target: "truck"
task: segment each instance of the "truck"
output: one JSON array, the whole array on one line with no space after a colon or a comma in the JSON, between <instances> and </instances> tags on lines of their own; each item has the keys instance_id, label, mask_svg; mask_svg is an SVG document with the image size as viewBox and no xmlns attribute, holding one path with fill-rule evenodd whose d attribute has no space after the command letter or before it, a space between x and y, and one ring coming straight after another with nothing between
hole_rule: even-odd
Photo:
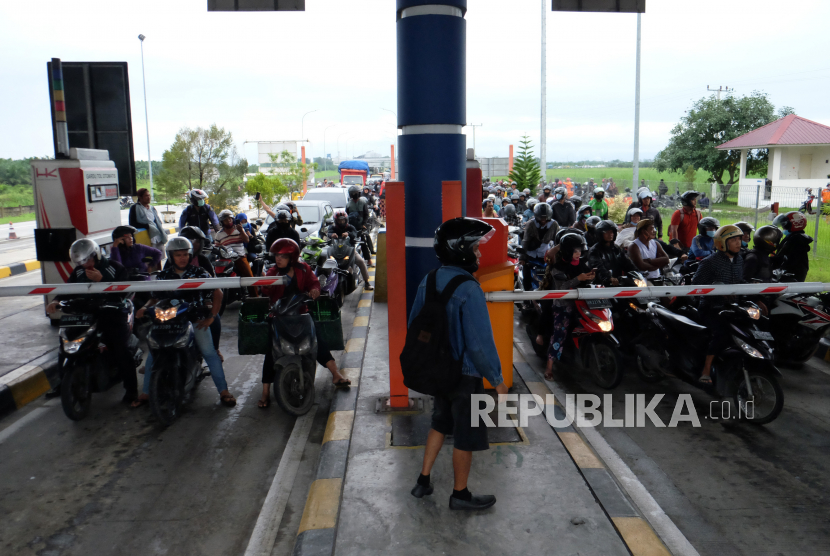
<instances>
[{"instance_id":1,"label":"truck","mask_svg":"<svg viewBox=\"0 0 830 556\"><path fill-rule=\"evenodd\" d=\"M349 161L344 161L340 163L338 168L341 178L340 182L342 186L358 185L362 188L366 183L366 180L369 174L369 165L364 161L353 160Z\"/></svg>"}]
</instances>

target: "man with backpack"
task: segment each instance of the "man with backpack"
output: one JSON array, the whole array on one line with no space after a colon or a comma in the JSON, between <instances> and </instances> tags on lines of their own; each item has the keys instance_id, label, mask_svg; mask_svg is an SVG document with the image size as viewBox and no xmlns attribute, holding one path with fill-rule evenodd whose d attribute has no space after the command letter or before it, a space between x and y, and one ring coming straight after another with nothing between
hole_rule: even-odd
<instances>
[{"instance_id":1,"label":"man with backpack","mask_svg":"<svg viewBox=\"0 0 830 556\"><path fill-rule=\"evenodd\" d=\"M433 492L430 473L447 435L453 435L454 489L449 501L450 510L482 510L493 506L496 500L494 495L472 495L466 486L472 463L472 453L489 449L487 427L480 421L475 425L471 424L473 412L472 394L484 394L483 377L495 387L500 398L509 392L503 380L484 294L473 274L478 268L480 256L479 245L489 240L495 233L493 226L471 218L456 218L443 223L436 231L434 242L435 251L443 266L427 275L420 284L410 315L405 348L400 358L406 387L435 397L430 431L427 439L421 473L411 494L419 499Z\"/></svg>"},{"instance_id":2,"label":"man with backpack","mask_svg":"<svg viewBox=\"0 0 830 556\"><path fill-rule=\"evenodd\" d=\"M699 193L695 191L686 191L680 197L682 207L674 212L672 216L669 228L669 235L670 239L677 239L680 243L683 249L687 250L691 248L692 242L698 231L698 225L703 218L700 210L696 208Z\"/></svg>"}]
</instances>

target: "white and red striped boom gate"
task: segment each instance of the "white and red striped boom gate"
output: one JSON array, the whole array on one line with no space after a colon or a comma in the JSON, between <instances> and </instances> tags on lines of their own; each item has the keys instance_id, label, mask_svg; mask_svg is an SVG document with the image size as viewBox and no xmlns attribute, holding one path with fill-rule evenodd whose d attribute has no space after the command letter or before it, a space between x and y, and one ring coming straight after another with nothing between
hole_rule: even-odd
<instances>
[{"instance_id":1,"label":"white and red striped boom gate","mask_svg":"<svg viewBox=\"0 0 830 556\"><path fill-rule=\"evenodd\" d=\"M577 299L607 299L645 297L654 298L667 298L687 296L763 295L777 295L787 293L816 293L830 290L830 283L814 282L797 283L713 285L671 286L624 287L602 288L580 288L569 290L537 290L532 292L514 291L502 291L485 293L488 302L512 302L538 300Z\"/></svg>"},{"instance_id":2,"label":"white and red striped boom gate","mask_svg":"<svg viewBox=\"0 0 830 556\"><path fill-rule=\"evenodd\" d=\"M12 286L0 287L0 297L44 295L77 295L164 291L239 288L254 286L267 286L286 285L288 281L287 277L264 277L258 278L234 277L222 278L150 281L118 282L81 283L67 284L45 284L33 286Z\"/></svg>"}]
</instances>

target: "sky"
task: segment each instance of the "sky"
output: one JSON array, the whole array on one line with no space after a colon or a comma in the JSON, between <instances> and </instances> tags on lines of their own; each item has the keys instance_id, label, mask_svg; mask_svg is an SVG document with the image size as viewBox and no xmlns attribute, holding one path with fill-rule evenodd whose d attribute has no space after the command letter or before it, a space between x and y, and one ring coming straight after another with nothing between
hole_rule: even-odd
<instances>
[{"instance_id":1,"label":"sky","mask_svg":"<svg viewBox=\"0 0 830 556\"><path fill-rule=\"evenodd\" d=\"M254 163L257 147L244 141L308 140L307 156L354 156L370 150L387 154L396 134L395 0L306 0L306 12L207 13L206 0L72 0L0 1L0 63L3 85L0 89L0 157L53 156L46 62L54 56L66 61L127 61L129 67L135 159L148 159L139 34L145 34L144 51L151 158L159 161L180 128L217 125L231 131L240 153ZM640 159L651 158L668 143L671 130L694 101L709 94L707 87L730 86L738 96L757 90L767 92L774 106L792 105L798 115L830 126L828 32L830 2L819 0L755 0L751 3L719 0L647 0L647 12L642 17ZM636 15L547 12L547 161L633 159L636 32ZM475 143L477 156L502 156L526 134L538 149L540 133L542 3L550 9L550 0L469 0L467 16L467 118L475 127ZM466 127L468 148L473 146L472 127Z\"/></svg>"}]
</instances>

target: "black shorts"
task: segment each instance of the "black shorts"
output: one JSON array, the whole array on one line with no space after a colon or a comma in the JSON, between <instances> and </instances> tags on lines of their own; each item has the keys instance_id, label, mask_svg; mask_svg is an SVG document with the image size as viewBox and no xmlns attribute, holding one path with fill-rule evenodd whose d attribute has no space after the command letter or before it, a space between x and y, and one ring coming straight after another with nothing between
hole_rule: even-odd
<instances>
[{"instance_id":1,"label":"black shorts","mask_svg":"<svg viewBox=\"0 0 830 556\"><path fill-rule=\"evenodd\" d=\"M481 451L489 449L487 426L480 419L477 427L471 426L472 405L471 400L471 394L485 394L483 379L464 375L451 396L435 396L431 428L445 435L453 435L453 444L456 449L464 451Z\"/></svg>"}]
</instances>

